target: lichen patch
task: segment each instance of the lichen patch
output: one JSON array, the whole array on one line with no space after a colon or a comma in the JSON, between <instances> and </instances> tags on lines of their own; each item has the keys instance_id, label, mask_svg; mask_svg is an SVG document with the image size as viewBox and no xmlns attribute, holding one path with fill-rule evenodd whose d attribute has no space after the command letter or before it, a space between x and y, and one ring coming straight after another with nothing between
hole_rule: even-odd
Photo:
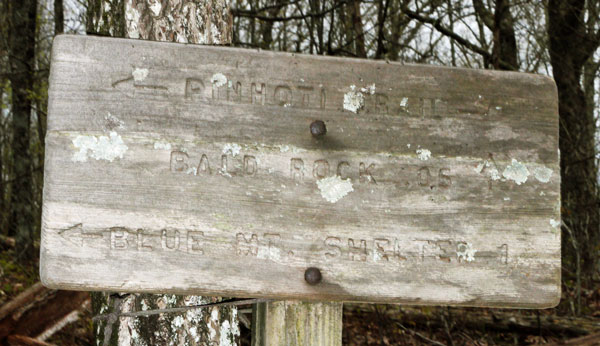
<instances>
[{"instance_id":1,"label":"lichen patch","mask_svg":"<svg viewBox=\"0 0 600 346\"><path fill-rule=\"evenodd\" d=\"M477 251L473 248L472 244L468 243L465 243L459 244L457 251L457 256L459 260L464 260L468 262L471 262L475 260L475 255Z\"/></svg>"},{"instance_id":2,"label":"lichen patch","mask_svg":"<svg viewBox=\"0 0 600 346\"><path fill-rule=\"evenodd\" d=\"M374 95L376 90L376 85L374 84L370 85L369 85L366 87L361 88L361 92L366 93L372 95Z\"/></svg>"},{"instance_id":3,"label":"lichen patch","mask_svg":"<svg viewBox=\"0 0 600 346\"><path fill-rule=\"evenodd\" d=\"M521 184L526 182L530 173L526 166L519 162L515 159L512 159L511 164L505 168L502 174L505 179L512 180L518 185L522 185Z\"/></svg>"},{"instance_id":4,"label":"lichen patch","mask_svg":"<svg viewBox=\"0 0 600 346\"><path fill-rule=\"evenodd\" d=\"M547 183L549 182L553 172L552 170L546 167L535 167L537 168L533 169L533 174L535 178L539 181L543 183Z\"/></svg>"},{"instance_id":5,"label":"lichen patch","mask_svg":"<svg viewBox=\"0 0 600 346\"><path fill-rule=\"evenodd\" d=\"M113 131L111 131L108 137L104 136L97 137L95 136L87 136L79 135L72 141L74 146L79 150L73 154L72 160L76 162L86 162L88 157L98 160L104 160L112 162L115 158L123 158L123 156L128 149L127 145L125 145L120 135Z\"/></svg>"},{"instance_id":6,"label":"lichen patch","mask_svg":"<svg viewBox=\"0 0 600 346\"><path fill-rule=\"evenodd\" d=\"M354 113L358 113L358 111L364 107L364 96L361 91L354 90L356 89L355 85L351 85L350 88L351 90L344 95L343 107L344 109Z\"/></svg>"},{"instance_id":7,"label":"lichen patch","mask_svg":"<svg viewBox=\"0 0 600 346\"><path fill-rule=\"evenodd\" d=\"M482 173L487 172L490 177L490 179L494 180L500 180L501 178L497 169L493 167L491 162L487 160L483 160L485 161L479 163L474 169L476 173Z\"/></svg>"},{"instance_id":8,"label":"lichen patch","mask_svg":"<svg viewBox=\"0 0 600 346\"><path fill-rule=\"evenodd\" d=\"M211 78L211 83L216 87L221 87L227 84L227 78L224 74L220 73L215 73Z\"/></svg>"},{"instance_id":9,"label":"lichen patch","mask_svg":"<svg viewBox=\"0 0 600 346\"><path fill-rule=\"evenodd\" d=\"M154 143L154 149L157 150L171 150L172 148L171 144L167 142L164 142L158 141Z\"/></svg>"},{"instance_id":10,"label":"lichen patch","mask_svg":"<svg viewBox=\"0 0 600 346\"><path fill-rule=\"evenodd\" d=\"M421 161L425 161L431 158L431 151L427 149L417 149L416 152L417 156Z\"/></svg>"},{"instance_id":11,"label":"lichen patch","mask_svg":"<svg viewBox=\"0 0 600 346\"><path fill-rule=\"evenodd\" d=\"M223 154L230 154L234 157L235 157L240 153L241 147L239 144L235 143L226 143L223 148L222 151Z\"/></svg>"},{"instance_id":12,"label":"lichen patch","mask_svg":"<svg viewBox=\"0 0 600 346\"><path fill-rule=\"evenodd\" d=\"M408 99L407 97L403 97L400 103L400 107L404 109L407 107L408 103Z\"/></svg>"},{"instance_id":13,"label":"lichen patch","mask_svg":"<svg viewBox=\"0 0 600 346\"><path fill-rule=\"evenodd\" d=\"M557 228L561 226L561 222L560 220L550 219L549 222L550 224L553 228Z\"/></svg>"},{"instance_id":14,"label":"lichen patch","mask_svg":"<svg viewBox=\"0 0 600 346\"><path fill-rule=\"evenodd\" d=\"M149 70L146 68L135 68L132 73L134 80L135 81L137 82L145 80L149 73Z\"/></svg>"},{"instance_id":15,"label":"lichen patch","mask_svg":"<svg viewBox=\"0 0 600 346\"><path fill-rule=\"evenodd\" d=\"M343 180L338 175L330 177L324 178L317 181L317 185L320 191L322 197L326 200L331 203L335 203L349 193L353 191L353 186L350 179Z\"/></svg>"}]
</instances>

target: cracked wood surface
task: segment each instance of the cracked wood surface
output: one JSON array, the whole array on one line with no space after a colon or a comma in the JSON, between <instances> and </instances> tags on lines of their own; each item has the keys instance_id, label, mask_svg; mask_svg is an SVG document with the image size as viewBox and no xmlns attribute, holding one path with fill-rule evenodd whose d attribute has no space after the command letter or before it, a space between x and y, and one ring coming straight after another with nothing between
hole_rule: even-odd
<instances>
[{"instance_id":1,"label":"cracked wood surface","mask_svg":"<svg viewBox=\"0 0 600 346\"><path fill-rule=\"evenodd\" d=\"M480 306L545 307L556 305L560 296L560 178L558 162L558 122L556 89L552 79L532 74L424 66L213 47L206 47L94 37L60 36L55 41L52 58L44 191L41 276L45 285L59 288L302 299ZM303 279L307 267L318 267L324 276L321 283L311 287ZM327 133L321 140L310 136L309 125L316 119L325 121Z\"/></svg>"}]
</instances>

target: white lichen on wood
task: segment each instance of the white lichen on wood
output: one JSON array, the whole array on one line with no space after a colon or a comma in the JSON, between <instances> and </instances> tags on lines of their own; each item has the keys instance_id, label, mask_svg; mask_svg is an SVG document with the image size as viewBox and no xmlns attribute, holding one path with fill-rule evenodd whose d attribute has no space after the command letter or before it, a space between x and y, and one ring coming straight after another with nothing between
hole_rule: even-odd
<instances>
[{"instance_id":1,"label":"white lichen on wood","mask_svg":"<svg viewBox=\"0 0 600 346\"><path fill-rule=\"evenodd\" d=\"M557 228L561 226L561 222L560 220L550 219L549 222L550 224L553 228Z\"/></svg>"},{"instance_id":2,"label":"white lichen on wood","mask_svg":"<svg viewBox=\"0 0 600 346\"><path fill-rule=\"evenodd\" d=\"M235 157L240 153L241 147L239 144L235 143L226 143L223 148L222 151L223 154L230 154L234 157Z\"/></svg>"},{"instance_id":3,"label":"white lichen on wood","mask_svg":"<svg viewBox=\"0 0 600 346\"><path fill-rule=\"evenodd\" d=\"M292 145L277 145L276 147L280 149L278 150L282 153L290 152L295 153L299 153L306 152L306 150Z\"/></svg>"},{"instance_id":4,"label":"white lichen on wood","mask_svg":"<svg viewBox=\"0 0 600 346\"><path fill-rule=\"evenodd\" d=\"M228 80L226 76L224 74L220 73L215 73L211 78L211 83L216 87L220 87L225 86Z\"/></svg>"},{"instance_id":5,"label":"white lichen on wood","mask_svg":"<svg viewBox=\"0 0 600 346\"><path fill-rule=\"evenodd\" d=\"M543 183L547 183L549 182L553 172L552 170L546 167L537 167L533 169L533 174L535 178L539 181Z\"/></svg>"},{"instance_id":6,"label":"white lichen on wood","mask_svg":"<svg viewBox=\"0 0 600 346\"><path fill-rule=\"evenodd\" d=\"M417 149L416 152L417 156L421 161L425 161L431 158L431 151L427 149Z\"/></svg>"},{"instance_id":7,"label":"white lichen on wood","mask_svg":"<svg viewBox=\"0 0 600 346\"><path fill-rule=\"evenodd\" d=\"M459 244L457 252L457 258L460 260L464 260L468 262L471 262L475 260L475 255L477 251L473 249L472 244L468 243L465 243Z\"/></svg>"},{"instance_id":8,"label":"white lichen on wood","mask_svg":"<svg viewBox=\"0 0 600 346\"><path fill-rule=\"evenodd\" d=\"M111 131L108 137L106 136L99 136L101 137L79 135L72 141L74 146L79 150L73 154L72 160L76 162L86 162L88 157L98 160L104 160L112 162L116 158L122 158L128 148L123 141L120 135L113 131Z\"/></svg>"},{"instance_id":9,"label":"white lichen on wood","mask_svg":"<svg viewBox=\"0 0 600 346\"><path fill-rule=\"evenodd\" d=\"M351 85L350 88L351 90L344 95L343 106L344 109L354 113L358 113L358 112L364 105L364 95L360 91L354 90L356 89L355 85Z\"/></svg>"},{"instance_id":10,"label":"white lichen on wood","mask_svg":"<svg viewBox=\"0 0 600 346\"><path fill-rule=\"evenodd\" d=\"M171 144L167 142L158 141L154 143L154 149L159 150L171 150L172 148Z\"/></svg>"},{"instance_id":11,"label":"white lichen on wood","mask_svg":"<svg viewBox=\"0 0 600 346\"><path fill-rule=\"evenodd\" d=\"M491 168L489 172L491 180L499 180L501 179L498 171L496 168Z\"/></svg>"},{"instance_id":12,"label":"white lichen on wood","mask_svg":"<svg viewBox=\"0 0 600 346\"><path fill-rule=\"evenodd\" d=\"M132 72L132 76L136 82L143 81L148 76L149 70L146 68L135 68Z\"/></svg>"},{"instance_id":13,"label":"white lichen on wood","mask_svg":"<svg viewBox=\"0 0 600 346\"><path fill-rule=\"evenodd\" d=\"M526 166L521 163L515 159L512 159L511 164L505 168L502 174L505 179L509 180L513 180L517 185L521 185L521 184L526 182L530 173Z\"/></svg>"},{"instance_id":14,"label":"white lichen on wood","mask_svg":"<svg viewBox=\"0 0 600 346\"><path fill-rule=\"evenodd\" d=\"M406 108L408 103L408 99L407 97L403 97L401 100L400 105L400 107L404 109Z\"/></svg>"},{"instance_id":15,"label":"white lichen on wood","mask_svg":"<svg viewBox=\"0 0 600 346\"><path fill-rule=\"evenodd\" d=\"M501 179L499 173L499 172L496 168L492 167L491 168L492 164L487 160L483 160L485 161L481 162L474 168L475 172L479 173L483 173L487 172L490 177L490 179L495 180L499 180Z\"/></svg>"},{"instance_id":16,"label":"white lichen on wood","mask_svg":"<svg viewBox=\"0 0 600 346\"><path fill-rule=\"evenodd\" d=\"M361 88L361 92L366 93L372 95L374 95L376 90L376 86L375 83L370 85L369 85L366 87Z\"/></svg>"},{"instance_id":17,"label":"white lichen on wood","mask_svg":"<svg viewBox=\"0 0 600 346\"><path fill-rule=\"evenodd\" d=\"M353 191L353 186L350 179L343 180L338 175L330 177L324 178L317 181L317 185L320 191L323 198L329 202L335 203L349 193Z\"/></svg>"}]
</instances>

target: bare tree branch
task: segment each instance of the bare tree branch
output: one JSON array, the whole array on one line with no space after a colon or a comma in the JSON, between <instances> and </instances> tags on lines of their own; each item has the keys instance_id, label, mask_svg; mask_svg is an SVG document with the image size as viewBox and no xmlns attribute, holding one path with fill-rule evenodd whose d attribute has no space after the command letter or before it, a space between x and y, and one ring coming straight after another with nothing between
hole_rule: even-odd
<instances>
[{"instance_id":1,"label":"bare tree branch","mask_svg":"<svg viewBox=\"0 0 600 346\"><path fill-rule=\"evenodd\" d=\"M281 22L295 20L303 20L307 18L318 18L323 16L339 8L348 2L347 0L342 0L337 3L332 7L320 12L314 13L308 13L299 15L283 17L272 17L261 15L257 15L257 11L250 10L232 9L231 13L235 16L240 17L253 18L258 19L264 21Z\"/></svg>"}]
</instances>

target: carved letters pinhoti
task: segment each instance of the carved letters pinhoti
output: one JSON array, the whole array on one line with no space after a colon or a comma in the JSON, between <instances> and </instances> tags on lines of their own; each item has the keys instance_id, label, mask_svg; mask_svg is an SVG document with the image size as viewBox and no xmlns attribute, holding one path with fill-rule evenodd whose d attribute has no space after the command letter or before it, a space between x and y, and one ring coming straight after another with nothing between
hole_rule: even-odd
<instances>
[{"instance_id":1,"label":"carved letters pinhoti","mask_svg":"<svg viewBox=\"0 0 600 346\"><path fill-rule=\"evenodd\" d=\"M57 36L53 46L46 153L40 273L43 283L55 288L182 293L308 300L343 300L393 303L517 307L547 307L556 304L560 296L560 212L557 97L554 83L545 77L510 72L484 71L212 47L203 47L95 37ZM303 273L314 266L323 276L319 284L307 285ZM317 121L323 122L324 134L313 137L310 126Z\"/></svg>"}]
</instances>

